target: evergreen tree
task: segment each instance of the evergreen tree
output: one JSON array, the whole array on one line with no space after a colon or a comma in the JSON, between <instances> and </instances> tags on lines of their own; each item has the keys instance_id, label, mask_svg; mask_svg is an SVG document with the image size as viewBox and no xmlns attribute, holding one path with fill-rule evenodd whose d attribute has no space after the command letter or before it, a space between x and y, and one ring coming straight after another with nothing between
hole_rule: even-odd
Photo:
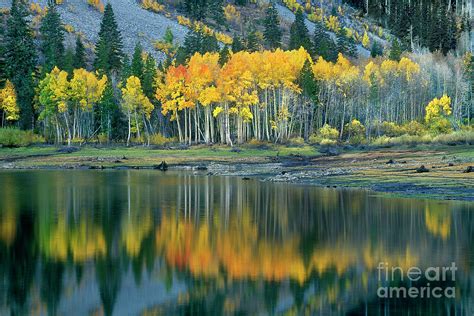
<instances>
[{"instance_id":1,"label":"evergreen tree","mask_svg":"<svg viewBox=\"0 0 474 316\"><path fill-rule=\"evenodd\" d=\"M274 4L273 0L270 5L266 11L266 15L264 21L264 37L266 46L271 49L275 49L281 47L281 42L282 32L280 28L279 20L279 16Z\"/></svg>"},{"instance_id":2,"label":"evergreen tree","mask_svg":"<svg viewBox=\"0 0 474 316\"><path fill-rule=\"evenodd\" d=\"M134 50L131 63L131 73L132 75L138 77L143 82L144 65L142 57L143 51L140 43L138 42L135 47Z\"/></svg>"},{"instance_id":3,"label":"evergreen tree","mask_svg":"<svg viewBox=\"0 0 474 316\"><path fill-rule=\"evenodd\" d=\"M372 43L370 53L372 58L383 55L383 47L377 42L379 41L373 40Z\"/></svg>"},{"instance_id":4,"label":"evergreen tree","mask_svg":"<svg viewBox=\"0 0 474 316\"><path fill-rule=\"evenodd\" d=\"M157 69L155 60L152 56L148 54L146 57L143 72L142 86L144 94L151 100L154 100L155 89L154 88L156 73Z\"/></svg>"},{"instance_id":5,"label":"evergreen tree","mask_svg":"<svg viewBox=\"0 0 474 316\"><path fill-rule=\"evenodd\" d=\"M132 70L130 60L127 54L125 54L122 61L122 66L120 74L121 81L124 82L132 75Z\"/></svg>"},{"instance_id":6,"label":"evergreen tree","mask_svg":"<svg viewBox=\"0 0 474 316\"><path fill-rule=\"evenodd\" d=\"M240 51L244 50L244 47L241 40L239 36L235 35L234 34L231 50L232 48L232 52L236 53Z\"/></svg>"},{"instance_id":7,"label":"evergreen tree","mask_svg":"<svg viewBox=\"0 0 474 316\"><path fill-rule=\"evenodd\" d=\"M357 57L357 47L352 37L347 37L347 33L343 28L337 35L337 49L338 53L342 53L343 55L353 57Z\"/></svg>"},{"instance_id":8,"label":"evergreen tree","mask_svg":"<svg viewBox=\"0 0 474 316\"><path fill-rule=\"evenodd\" d=\"M207 13L208 0L186 0L184 1L185 9L186 11L189 16L194 19L199 20L203 19L205 16L206 11Z\"/></svg>"},{"instance_id":9,"label":"evergreen tree","mask_svg":"<svg viewBox=\"0 0 474 316\"><path fill-rule=\"evenodd\" d=\"M337 59L337 49L336 45L324 28L320 23L316 23L315 25L314 40L314 44L313 51L315 55L323 57L327 61L335 62Z\"/></svg>"},{"instance_id":10,"label":"evergreen tree","mask_svg":"<svg viewBox=\"0 0 474 316\"><path fill-rule=\"evenodd\" d=\"M116 22L111 4L107 2L104 13L99 33L99 38L96 47L96 58L94 64L95 68L106 73L118 72L122 65L123 52L122 51L122 39Z\"/></svg>"},{"instance_id":11,"label":"evergreen tree","mask_svg":"<svg viewBox=\"0 0 474 316\"><path fill-rule=\"evenodd\" d=\"M190 30L187 34L184 41L183 45L178 49L176 56L176 62L179 64L184 64L188 58L189 58L197 52L203 54L207 52L219 52L219 46L216 38L213 36Z\"/></svg>"},{"instance_id":12,"label":"evergreen tree","mask_svg":"<svg viewBox=\"0 0 474 316\"><path fill-rule=\"evenodd\" d=\"M246 50L250 52L254 52L259 50L259 41L256 33L256 29L252 26L250 30L247 35L246 42Z\"/></svg>"},{"instance_id":13,"label":"evergreen tree","mask_svg":"<svg viewBox=\"0 0 474 316\"><path fill-rule=\"evenodd\" d=\"M231 53L227 45L225 45L221 50L219 53L219 65L222 66L228 61L230 57L230 53Z\"/></svg>"},{"instance_id":14,"label":"evergreen tree","mask_svg":"<svg viewBox=\"0 0 474 316\"><path fill-rule=\"evenodd\" d=\"M4 46L5 38L5 31L3 23L0 22L0 87L3 87L3 83L6 79L6 74L5 53L5 44Z\"/></svg>"},{"instance_id":15,"label":"evergreen tree","mask_svg":"<svg viewBox=\"0 0 474 316\"><path fill-rule=\"evenodd\" d=\"M34 113L32 103L34 92L34 83L32 75L35 68L36 58L35 47L33 39L33 34L27 22L28 10L24 1L18 0L13 0L9 17L7 23L7 28L5 38L5 60L7 77L11 80L15 87L17 95L17 99L20 109L20 126L23 128L30 128L34 126Z\"/></svg>"},{"instance_id":16,"label":"evergreen tree","mask_svg":"<svg viewBox=\"0 0 474 316\"><path fill-rule=\"evenodd\" d=\"M85 48L79 36L77 36L76 41L75 51L74 58L74 68L78 69L79 68L86 68L86 63Z\"/></svg>"},{"instance_id":17,"label":"evergreen tree","mask_svg":"<svg viewBox=\"0 0 474 316\"><path fill-rule=\"evenodd\" d=\"M313 73L309 60L306 60L298 78L298 85L301 87L303 95L314 102L316 101L318 92L318 86Z\"/></svg>"},{"instance_id":18,"label":"evergreen tree","mask_svg":"<svg viewBox=\"0 0 474 316\"><path fill-rule=\"evenodd\" d=\"M60 16L56 9L56 4L50 3L47 10L47 13L41 21L40 30L42 40L41 45L41 51L44 57L45 61L44 69L45 73L49 73L54 66L58 66L59 68L63 68L63 64L62 64L64 52L64 31Z\"/></svg>"},{"instance_id":19,"label":"evergreen tree","mask_svg":"<svg viewBox=\"0 0 474 316\"><path fill-rule=\"evenodd\" d=\"M116 104L118 104L114 94L114 89L111 82L108 81L102 97L97 106L98 113L97 114L100 118L99 122L100 126L98 126L100 133L107 136L107 140L116 139L120 139L124 137L125 133L124 125L126 126L122 120L121 116L121 112Z\"/></svg>"},{"instance_id":20,"label":"evergreen tree","mask_svg":"<svg viewBox=\"0 0 474 316\"><path fill-rule=\"evenodd\" d=\"M74 63L74 52L71 48L67 48L64 54L64 57L62 63L62 69L66 71L71 76L73 73L74 68L75 70Z\"/></svg>"},{"instance_id":21,"label":"evergreen tree","mask_svg":"<svg viewBox=\"0 0 474 316\"><path fill-rule=\"evenodd\" d=\"M399 41L395 38L392 39L391 48L389 54L389 59L396 61L399 61L401 58L402 50Z\"/></svg>"},{"instance_id":22,"label":"evergreen tree","mask_svg":"<svg viewBox=\"0 0 474 316\"><path fill-rule=\"evenodd\" d=\"M306 26L305 21L304 15L302 10L298 10L295 15L295 19L290 29L290 35L289 50L298 49L303 46L308 52L311 51L311 42L308 34L308 30Z\"/></svg>"},{"instance_id":23,"label":"evergreen tree","mask_svg":"<svg viewBox=\"0 0 474 316\"><path fill-rule=\"evenodd\" d=\"M226 21L223 6L223 0L208 0L209 2L208 8L209 16L216 22L216 26L219 28L222 26L226 25Z\"/></svg>"}]
</instances>

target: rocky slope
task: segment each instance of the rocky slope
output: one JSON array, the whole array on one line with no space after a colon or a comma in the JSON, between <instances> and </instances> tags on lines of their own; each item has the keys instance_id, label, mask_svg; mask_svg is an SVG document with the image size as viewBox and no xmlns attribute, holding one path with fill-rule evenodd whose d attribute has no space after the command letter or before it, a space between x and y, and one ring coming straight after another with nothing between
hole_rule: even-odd
<instances>
[{"instance_id":1,"label":"rocky slope","mask_svg":"<svg viewBox=\"0 0 474 316\"><path fill-rule=\"evenodd\" d=\"M187 32L187 28L177 23L177 22L162 15L153 13L145 10L140 7L135 0L110 0L113 6L117 22L122 33L124 48L127 53L131 54L136 43L140 42L146 51L150 52L158 59L163 58L163 54L155 50L152 44L154 40L161 39L165 33L168 26L172 29L175 39L178 43L182 42ZM95 43L99 31L102 14L89 6L85 0L65 0L63 4L57 7L65 24L72 25L77 32L81 32L88 41ZM0 0L0 8L10 7L12 0ZM43 6L47 5L47 0L33 0Z\"/></svg>"}]
</instances>

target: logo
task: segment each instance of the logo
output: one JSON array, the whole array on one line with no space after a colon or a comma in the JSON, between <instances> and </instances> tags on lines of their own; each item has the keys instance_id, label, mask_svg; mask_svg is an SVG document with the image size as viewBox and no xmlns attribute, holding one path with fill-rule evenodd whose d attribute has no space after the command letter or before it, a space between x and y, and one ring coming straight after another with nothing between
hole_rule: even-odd
<instances>
[{"instance_id":1,"label":"logo","mask_svg":"<svg viewBox=\"0 0 474 316\"><path fill-rule=\"evenodd\" d=\"M453 261L450 266L436 267L428 267L425 269L415 266L403 269L402 267L396 266L390 267L387 262L380 262L377 268L378 272L378 278L379 284L388 286L380 286L377 290L377 297L383 298L455 298L455 287L450 285L455 284L456 272L458 268ZM391 286L395 284L398 286ZM403 285L408 284L408 286Z\"/></svg>"}]
</instances>

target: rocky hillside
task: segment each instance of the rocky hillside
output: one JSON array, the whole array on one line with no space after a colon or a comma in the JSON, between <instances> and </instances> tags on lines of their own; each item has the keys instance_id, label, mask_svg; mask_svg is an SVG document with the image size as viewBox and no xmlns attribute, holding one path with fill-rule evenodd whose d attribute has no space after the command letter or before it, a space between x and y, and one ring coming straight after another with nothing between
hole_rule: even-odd
<instances>
[{"instance_id":1,"label":"rocky hillside","mask_svg":"<svg viewBox=\"0 0 474 316\"><path fill-rule=\"evenodd\" d=\"M159 60L164 55L153 48L153 42L163 37L167 28L171 28L177 42L182 42L188 29L172 19L168 18L163 15L154 13L141 8L135 0L113 0L112 3L117 22L122 34L125 51L131 54L135 45L139 41L146 50L152 53ZM94 43L97 39L102 14L89 5L85 0L66 0L58 8L64 23L73 27L73 33L78 32L83 35L85 40ZM8 8L11 4L11 0L0 0L0 8ZM44 6L47 4L47 0L35 0L31 1Z\"/></svg>"},{"instance_id":2,"label":"rocky hillside","mask_svg":"<svg viewBox=\"0 0 474 316\"><path fill-rule=\"evenodd\" d=\"M112 3L118 24L122 34L125 51L131 54L136 43L140 42L146 51L150 52L156 59L162 60L165 55L153 47L156 40L162 39L168 27L172 30L176 44L182 43L189 28L182 23L178 23L178 18L182 13L177 11L176 7L168 5L159 13L144 9L139 2L132 0L113 0ZM65 0L58 8L63 21L71 35L67 38L71 43L75 35L79 33L91 49L97 39L101 18L101 13L93 7L88 4L86 0ZM221 33L230 36L245 33L245 27L251 23L261 29L259 22L265 15L265 1L261 1L256 5L252 4L247 8L238 7L242 18L242 25L229 23ZM281 26L287 36L289 28L294 19L294 13L281 1L276 5L280 18ZM343 24L352 27L360 33L362 28L360 24L348 17ZM369 57L369 50L358 44L358 52L361 57ZM11 4L11 0L0 0L0 8L8 8ZM314 23L307 19L306 23L311 35L314 31ZM386 42L370 32L371 37L378 41L383 46L387 46ZM36 3L43 7L47 5L47 0L32 0L31 3ZM333 32L329 32L332 38L336 37Z\"/></svg>"}]
</instances>

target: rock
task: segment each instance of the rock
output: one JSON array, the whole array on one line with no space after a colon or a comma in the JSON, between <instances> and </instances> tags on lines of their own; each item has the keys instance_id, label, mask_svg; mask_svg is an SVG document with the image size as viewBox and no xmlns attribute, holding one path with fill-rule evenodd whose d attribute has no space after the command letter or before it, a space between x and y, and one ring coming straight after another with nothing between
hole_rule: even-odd
<instances>
[{"instance_id":1,"label":"rock","mask_svg":"<svg viewBox=\"0 0 474 316\"><path fill-rule=\"evenodd\" d=\"M450 167L454 166L454 163L449 163L448 166Z\"/></svg>"},{"instance_id":2,"label":"rock","mask_svg":"<svg viewBox=\"0 0 474 316\"><path fill-rule=\"evenodd\" d=\"M281 174L284 175L288 172L286 171L281 171Z\"/></svg>"},{"instance_id":3,"label":"rock","mask_svg":"<svg viewBox=\"0 0 474 316\"><path fill-rule=\"evenodd\" d=\"M204 165L198 165L195 169L200 171L204 171L208 170L208 167Z\"/></svg>"},{"instance_id":4,"label":"rock","mask_svg":"<svg viewBox=\"0 0 474 316\"><path fill-rule=\"evenodd\" d=\"M158 165L156 165L152 168L154 169L163 171L167 171L168 169L168 164L164 161L163 161Z\"/></svg>"},{"instance_id":5,"label":"rock","mask_svg":"<svg viewBox=\"0 0 474 316\"><path fill-rule=\"evenodd\" d=\"M466 173L470 173L474 172L474 166L469 166L466 168L467 169L462 172Z\"/></svg>"},{"instance_id":6,"label":"rock","mask_svg":"<svg viewBox=\"0 0 474 316\"><path fill-rule=\"evenodd\" d=\"M324 146L319 149L319 151L320 153L325 154L328 156L337 156L341 153L340 152L337 147L332 147Z\"/></svg>"},{"instance_id":7,"label":"rock","mask_svg":"<svg viewBox=\"0 0 474 316\"><path fill-rule=\"evenodd\" d=\"M79 147L71 146L67 147L63 147L58 149L57 152L62 153L71 153L79 151L80 149Z\"/></svg>"},{"instance_id":8,"label":"rock","mask_svg":"<svg viewBox=\"0 0 474 316\"><path fill-rule=\"evenodd\" d=\"M408 162L405 160L400 162L402 164L406 164Z\"/></svg>"},{"instance_id":9,"label":"rock","mask_svg":"<svg viewBox=\"0 0 474 316\"><path fill-rule=\"evenodd\" d=\"M424 173L429 172L429 168L428 170L424 165L421 165L420 167L416 169L416 172L419 173Z\"/></svg>"},{"instance_id":10,"label":"rock","mask_svg":"<svg viewBox=\"0 0 474 316\"><path fill-rule=\"evenodd\" d=\"M385 163L387 164L395 164L395 161L392 159L391 159L387 162Z\"/></svg>"}]
</instances>

